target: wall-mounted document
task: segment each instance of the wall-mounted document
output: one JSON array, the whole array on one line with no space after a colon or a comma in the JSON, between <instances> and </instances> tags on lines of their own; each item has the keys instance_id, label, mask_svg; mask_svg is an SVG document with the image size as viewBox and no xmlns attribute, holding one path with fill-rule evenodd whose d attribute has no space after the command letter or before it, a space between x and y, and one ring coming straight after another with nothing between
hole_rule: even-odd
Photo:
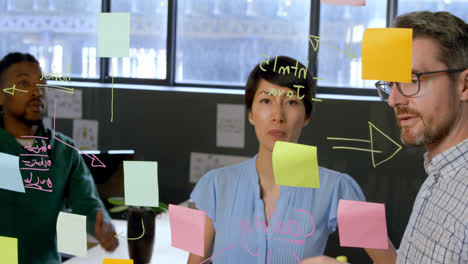
<instances>
[{"instance_id":1,"label":"wall-mounted document","mask_svg":"<svg viewBox=\"0 0 468 264\"><path fill-rule=\"evenodd\" d=\"M82 150L94 150L98 149L98 121L94 120L73 120L73 139L77 147Z\"/></svg>"},{"instance_id":2,"label":"wall-mounted document","mask_svg":"<svg viewBox=\"0 0 468 264\"><path fill-rule=\"evenodd\" d=\"M239 163L251 159L248 157L240 156L226 155L210 154L206 153L190 152L190 182L195 183L205 174L209 171L214 169L223 167Z\"/></svg>"},{"instance_id":3,"label":"wall-mounted document","mask_svg":"<svg viewBox=\"0 0 468 264\"><path fill-rule=\"evenodd\" d=\"M245 136L245 106L236 104L217 104L217 126L216 147L225 147L244 148Z\"/></svg>"},{"instance_id":4,"label":"wall-mounted document","mask_svg":"<svg viewBox=\"0 0 468 264\"><path fill-rule=\"evenodd\" d=\"M48 116L53 118L54 114L54 107L55 99L57 99L56 112L56 117L59 118L82 119L82 91L75 89L73 93L66 93L62 91L54 89L47 89L48 111Z\"/></svg>"}]
</instances>

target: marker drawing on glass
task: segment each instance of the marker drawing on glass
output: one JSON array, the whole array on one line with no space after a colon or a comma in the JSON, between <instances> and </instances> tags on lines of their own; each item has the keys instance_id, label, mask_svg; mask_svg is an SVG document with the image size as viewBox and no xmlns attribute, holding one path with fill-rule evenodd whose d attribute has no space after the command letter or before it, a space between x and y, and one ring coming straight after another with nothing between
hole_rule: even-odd
<instances>
[{"instance_id":1,"label":"marker drawing on glass","mask_svg":"<svg viewBox=\"0 0 468 264\"><path fill-rule=\"evenodd\" d=\"M46 137L34 136L22 136L22 138L31 138L35 139L35 144L39 139L40 143L33 147L31 143L23 148L30 152L29 154L19 154L22 158L20 170L30 170L30 179L23 179L24 183L24 188L28 188L48 192L52 192L52 188L53 184L50 178L44 179L41 180L39 176L36 176L36 180L33 184L33 171L50 171L50 167L52 166L52 162L47 154L48 150L52 147L45 142L50 139Z\"/></svg>"},{"instance_id":2,"label":"marker drawing on glass","mask_svg":"<svg viewBox=\"0 0 468 264\"><path fill-rule=\"evenodd\" d=\"M107 166L99 160L95 155L96 154L92 154L90 155L82 152L82 151L75 147L71 145L56 137L55 134L56 107L57 99L55 99L54 105L54 109L53 128L53 138L71 148L74 149L80 153L84 155L92 160L91 166L94 167L101 167L105 168Z\"/></svg>"}]
</instances>

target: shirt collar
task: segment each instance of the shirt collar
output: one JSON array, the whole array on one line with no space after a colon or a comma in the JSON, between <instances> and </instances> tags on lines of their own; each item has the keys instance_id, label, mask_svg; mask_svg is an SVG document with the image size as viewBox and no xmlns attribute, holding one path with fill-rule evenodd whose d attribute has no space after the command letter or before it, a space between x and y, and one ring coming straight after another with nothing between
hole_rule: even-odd
<instances>
[{"instance_id":1,"label":"shirt collar","mask_svg":"<svg viewBox=\"0 0 468 264\"><path fill-rule=\"evenodd\" d=\"M424 166L427 174L430 175L440 172L441 175L445 175L458 168L463 165L466 165L468 162L468 138L463 141L439 154L435 156L430 160L429 160L427 151L424 155Z\"/></svg>"}]
</instances>

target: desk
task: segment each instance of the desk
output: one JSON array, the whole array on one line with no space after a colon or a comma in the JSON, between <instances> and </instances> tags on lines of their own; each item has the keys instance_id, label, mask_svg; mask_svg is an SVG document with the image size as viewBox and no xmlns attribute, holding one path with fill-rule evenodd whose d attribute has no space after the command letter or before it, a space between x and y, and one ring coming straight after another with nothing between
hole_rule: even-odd
<instances>
[{"instance_id":1,"label":"desk","mask_svg":"<svg viewBox=\"0 0 468 264\"><path fill-rule=\"evenodd\" d=\"M165 264L169 263L174 264L186 264L187 262L189 253L173 247L171 245L171 237L169 217L169 213L161 213L156 218L156 223L155 221L156 229L155 240L151 262L151 264ZM75 257L64 262L66 264L102 264L104 258L129 259L127 243L127 240L119 237L119 245L114 252L107 252L99 245L93 247L88 250L88 257ZM112 221L115 227L117 235L123 232L122 236L127 237L127 220L117 220L113 219Z\"/></svg>"}]
</instances>

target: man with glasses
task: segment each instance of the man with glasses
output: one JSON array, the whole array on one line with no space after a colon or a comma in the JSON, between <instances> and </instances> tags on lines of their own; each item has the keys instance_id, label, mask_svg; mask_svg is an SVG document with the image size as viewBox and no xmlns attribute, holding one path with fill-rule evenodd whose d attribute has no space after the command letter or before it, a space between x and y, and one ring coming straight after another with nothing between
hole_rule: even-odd
<instances>
[{"instance_id":1,"label":"man with glasses","mask_svg":"<svg viewBox=\"0 0 468 264\"><path fill-rule=\"evenodd\" d=\"M446 12L430 12L425 11L405 14L395 20L395 28L413 28L412 67L412 79L410 83L377 82L376 86L380 97L394 109L397 121L401 131L401 139L404 144L412 146L422 146L426 148L424 167L428 175L417 196L410 219L405 231L398 253L397 263L468 263L468 25L460 19Z\"/></svg>"},{"instance_id":2,"label":"man with glasses","mask_svg":"<svg viewBox=\"0 0 468 264\"><path fill-rule=\"evenodd\" d=\"M401 131L401 139L404 144L412 146L424 146L427 150L424 164L428 177L422 186L416 198L411 216L398 251L397 263L468 263L468 25L460 19L446 12L431 12L424 11L410 13L397 17L394 24L398 28L413 28L412 65L412 79L410 83L387 82L378 81L376 85L379 96L393 108ZM302 264L323 264L340 263L335 260L325 256L306 259Z\"/></svg>"}]
</instances>

